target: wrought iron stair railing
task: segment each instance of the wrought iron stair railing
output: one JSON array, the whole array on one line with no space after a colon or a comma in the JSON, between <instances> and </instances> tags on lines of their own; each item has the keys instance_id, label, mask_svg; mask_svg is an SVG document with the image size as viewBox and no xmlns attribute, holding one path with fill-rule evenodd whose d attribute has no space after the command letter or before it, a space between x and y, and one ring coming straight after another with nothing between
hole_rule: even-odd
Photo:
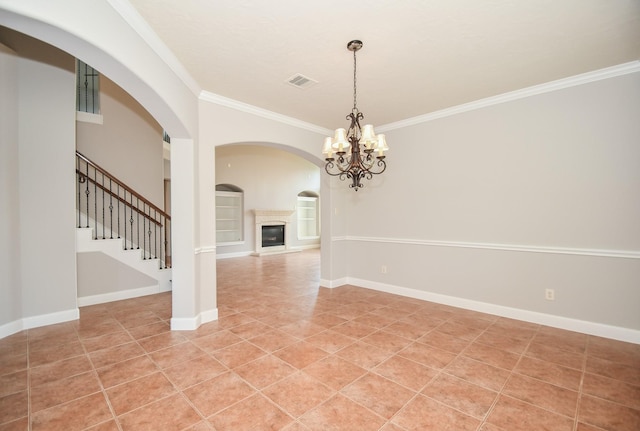
<instances>
[{"instance_id":1,"label":"wrought iron stair railing","mask_svg":"<svg viewBox=\"0 0 640 431\"><path fill-rule=\"evenodd\" d=\"M77 224L79 228L93 228L95 240L104 239L123 239L124 250L140 249L143 260L158 259L160 268L171 268L171 216L101 167L76 150L77 204Z\"/></svg>"}]
</instances>

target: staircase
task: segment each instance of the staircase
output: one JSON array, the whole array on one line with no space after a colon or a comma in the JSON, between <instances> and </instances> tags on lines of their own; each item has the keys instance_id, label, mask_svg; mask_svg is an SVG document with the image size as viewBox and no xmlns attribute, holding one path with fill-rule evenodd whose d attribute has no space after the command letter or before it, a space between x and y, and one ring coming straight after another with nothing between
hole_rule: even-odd
<instances>
[{"instance_id":1,"label":"staircase","mask_svg":"<svg viewBox=\"0 0 640 431\"><path fill-rule=\"evenodd\" d=\"M171 265L170 216L111 174L81 154L76 152L77 201L76 250L78 254L78 305L83 306L147 295L171 290Z\"/></svg>"}]
</instances>

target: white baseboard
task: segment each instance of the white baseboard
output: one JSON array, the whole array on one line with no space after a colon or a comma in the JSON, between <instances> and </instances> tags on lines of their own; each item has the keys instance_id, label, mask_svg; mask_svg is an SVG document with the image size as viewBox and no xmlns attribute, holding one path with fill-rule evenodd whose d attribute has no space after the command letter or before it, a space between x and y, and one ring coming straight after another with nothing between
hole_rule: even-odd
<instances>
[{"instance_id":1,"label":"white baseboard","mask_svg":"<svg viewBox=\"0 0 640 431\"><path fill-rule=\"evenodd\" d=\"M320 249L321 247L321 245L319 243L317 244L302 245L298 246L294 247L294 248L302 250Z\"/></svg>"},{"instance_id":2,"label":"white baseboard","mask_svg":"<svg viewBox=\"0 0 640 431\"><path fill-rule=\"evenodd\" d=\"M246 252L226 253L217 253L216 255L216 259L225 259L239 257L244 257L249 256L254 252L250 251L244 251Z\"/></svg>"},{"instance_id":3,"label":"white baseboard","mask_svg":"<svg viewBox=\"0 0 640 431\"><path fill-rule=\"evenodd\" d=\"M0 326L0 339L16 333L22 331L24 328L22 319L17 320L9 322L5 324Z\"/></svg>"},{"instance_id":4,"label":"white baseboard","mask_svg":"<svg viewBox=\"0 0 640 431\"><path fill-rule=\"evenodd\" d=\"M249 251L229 253L221 253L219 248L216 255L216 259L224 259L251 256L260 255L254 251ZM309 245L297 246L283 252L287 253L291 252L295 252L313 249L320 249L320 244L313 244ZM273 252L271 253L262 253L262 255L275 254L281 254L277 252Z\"/></svg>"},{"instance_id":5,"label":"white baseboard","mask_svg":"<svg viewBox=\"0 0 640 431\"><path fill-rule=\"evenodd\" d=\"M445 295L398 286L347 277L334 281L322 280L320 284L325 287L336 287L343 285L353 285L398 295L461 308L519 320L582 333L633 343L640 344L640 331L628 328L620 327L537 312L509 307L488 303ZM322 283L327 283L327 286Z\"/></svg>"},{"instance_id":6,"label":"white baseboard","mask_svg":"<svg viewBox=\"0 0 640 431\"><path fill-rule=\"evenodd\" d=\"M177 331L196 330L201 324L216 320L218 319L218 312L217 308L215 309L209 310L202 312L198 315L192 318L179 318L171 317L171 331Z\"/></svg>"},{"instance_id":7,"label":"white baseboard","mask_svg":"<svg viewBox=\"0 0 640 431\"><path fill-rule=\"evenodd\" d=\"M89 296L81 297L78 298L78 305L80 307L99 304L145 296L164 292L171 291L170 287L161 287L157 284L151 286L140 288L124 290Z\"/></svg>"},{"instance_id":8,"label":"white baseboard","mask_svg":"<svg viewBox=\"0 0 640 431\"><path fill-rule=\"evenodd\" d=\"M201 318L201 324L207 323L213 321L218 320L218 309L216 308L211 310L205 311L200 314Z\"/></svg>"},{"instance_id":9,"label":"white baseboard","mask_svg":"<svg viewBox=\"0 0 640 431\"><path fill-rule=\"evenodd\" d=\"M0 327L0 339L24 330L44 326L71 321L79 319L79 308L75 308L69 310L41 315L22 318L5 324Z\"/></svg>"},{"instance_id":10,"label":"white baseboard","mask_svg":"<svg viewBox=\"0 0 640 431\"><path fill-rule=\"evenodd\" d=\"M321 279L320 281L320 285L321 287L330 288L334 288L349 284L349 281L347 277L344 277L339 279L333 280Z\"/></svg>"}]
</instances>

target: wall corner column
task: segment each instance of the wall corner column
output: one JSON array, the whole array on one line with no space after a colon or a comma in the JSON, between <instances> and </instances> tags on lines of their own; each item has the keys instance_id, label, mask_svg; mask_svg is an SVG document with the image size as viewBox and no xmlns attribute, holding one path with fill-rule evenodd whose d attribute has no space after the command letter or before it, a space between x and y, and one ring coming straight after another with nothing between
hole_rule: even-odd
<instances>
[{"instance_id":1,"label":"wall corner column","mask_svg":"<svg viewBox=\"0 0 640 431\"><path fill-rule=\"evenodd\" d=\"M172 206L171 210L172 218L172 307L171 330L192 330L197 328L200 324L197 311L197 284L195 258L195 222L196 210L195 203L196 189L194 164L194 141L190 139L172 139L171 148L171 169L172 175L171 186Z\"/></svg>"}]
</instances>

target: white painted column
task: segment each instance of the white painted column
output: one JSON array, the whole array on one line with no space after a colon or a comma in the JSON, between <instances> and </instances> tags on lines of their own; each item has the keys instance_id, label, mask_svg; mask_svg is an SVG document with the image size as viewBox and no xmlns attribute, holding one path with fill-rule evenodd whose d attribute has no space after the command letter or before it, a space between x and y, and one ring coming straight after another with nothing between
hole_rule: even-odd
<instances>
[{"instance_id":1,"label":"white painted column","mask_svg":"<svg viewBox=\"0 0 640 431\"><path fill-rule=\"evenodd\" d=\"M194 330L202 324L217 319L215 232L215 158L213 145L200 145L189 139L172 139L171 148L171 158L172 230L173 312L171 323L171 330Z\"/></svg>"},{"instance_id":2,"label":"white painted column","mask_svg":"<svg viewBox=\"0 0 640 431\"><path fill-rule=\"evenodd\" d=\"M172 221L171 232L172 244L172 307L171 330L192 330L198 328L197 295L198 287L196 277L195 248L195 196L194 141L190 139L174 139L171 144L171 166L172 178L171 185L172 205L171 209Z\"/></svg>"},{"instance_id":3,"label":"white painted column","mask_svg":"<svg viewBox=\"0 0 640 431\"><path fill-rule=\"evenodd\" d=\"M213 144L201 140L198 146L197 160L198 168L197 206L198 210L198 226L196 240L198 245L196 257L196 265L198 273L200 323L204 323L218 319L217 302L216 265L216 227L215 220L216 216L215 197L215 148Z\"/></svg>"}]
</instances>

